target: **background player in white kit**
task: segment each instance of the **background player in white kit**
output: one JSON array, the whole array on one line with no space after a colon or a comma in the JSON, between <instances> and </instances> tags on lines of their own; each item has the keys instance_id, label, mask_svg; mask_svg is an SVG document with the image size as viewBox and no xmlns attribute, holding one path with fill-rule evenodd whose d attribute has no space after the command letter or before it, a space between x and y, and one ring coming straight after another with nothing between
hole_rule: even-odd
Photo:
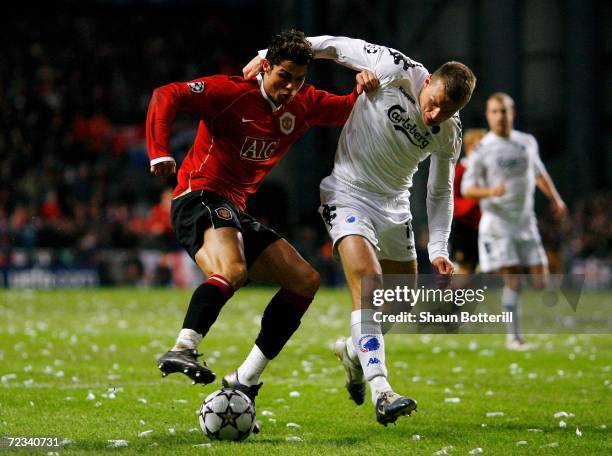
<instances>
[{"instance_id":1,"label":"background player in white kit","mask_svg":"<svg viewBox=\"0 0 612 456\"><path fill-rule=\"evenodd\" d=\"M549 199L554 214L559 217L564 216L567 211L565 204L558 193L539 156L537 140L531 135L512 129L515 113L513 99L505 93L494 93L487 101L486 116L490 131L481 141L470 157L461 187L463 196L479 199L482 212L478 237L480 266L482 272L498 272L503 275L502 308L513 313L512 323L508 323L507 348L515 350L525 350L531 348L521 336L519 328L519 296L521 289L521 279L515 274L530 273L534 287L541 288L546 285L548 273L548 263L538 230L534 207L534 193L536 185Z\"/></svg>"},{"instance_id":2,"label":"background player in white kit","mask_svg":"<svg viewBox=\"0 0 612 456\"><path fill-rule=\"evenodd\" d=\"M346 387L356 404L364 403L366 390L365 381L370 385L378 422L385 425L396 421L399 416L409 414L417 408L414 400L395 393L388 382L384 343L380 325L373 320L374 309L362 307L361 279L367 276L386 274L416 274L417 267L409 200L412 178L420 162L431 156L427 196L427 208L429 227L429 259L440 274L452 274L453 267L448 258L447 246L453 209L452 190L454 167L461 148L461 126L457 112L468 103L475 86L475 77L468 67L458 62L447 62L432 75L422 66L394 49L344 37L319 36L307 39L312 43L316 58L331 59L352 69L371 69L380 81L379 89L359 98L340 136L333 173L321 182L321 213L334 244L334 252L340 256L352 297L351 336L337 340L335 351L344 364L348 379ZM244 68L245 77L254 76L259 70L257 57ZM364 290L362 295L367 296L372 290Z\"/></svg>"}]
</instances>

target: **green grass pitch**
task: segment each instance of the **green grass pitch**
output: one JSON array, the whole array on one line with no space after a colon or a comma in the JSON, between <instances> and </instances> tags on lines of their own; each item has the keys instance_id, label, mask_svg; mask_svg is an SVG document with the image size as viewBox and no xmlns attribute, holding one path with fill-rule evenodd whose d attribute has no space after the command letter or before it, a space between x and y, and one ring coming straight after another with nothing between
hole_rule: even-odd
<instances>
[{"instance_id":1,"label":"green grass pitch","mask_svg":"<svg viewBox=\"0 0 612 456\"><path fill-rule=\"evenodd\" d=\"M256 408L263 431L242 443L210 442L199 430L196 412L203 398L220 386L220 377L236 368L250 349L258 331L260 315L274 290L249 288L237 292L200 348L219 380L210 386L192 386L187 378L176 373L162 380L154 360L171 346L182 321L191 291L181 290L0 291L0 436L52 436L70 440L58 454L268 454L359 454L364 455L431 454L612 454L612 335L547 335L529 337L540 348L528 353L506 352L503 335L388 335L386 342L390 381L398 392L414 397L419 403L418 412L386 428L377 424L370 401L359 407L350 402L344 388L344 371L329 349L336 337L348 332L350 306L347 290L321 290L294 338L266 370ZM108 440L127 440L127 447L111 448ZM48 454L39 450L30 454Z\"/></svg>"}]
</instances>

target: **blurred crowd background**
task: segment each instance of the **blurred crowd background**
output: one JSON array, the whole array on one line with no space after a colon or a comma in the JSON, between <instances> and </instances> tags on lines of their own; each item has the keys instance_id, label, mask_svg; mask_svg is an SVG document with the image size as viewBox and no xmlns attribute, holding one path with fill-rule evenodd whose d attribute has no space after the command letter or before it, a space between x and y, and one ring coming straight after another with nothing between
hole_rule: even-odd
<instances>
[{"instance_id":1,"label":"blurred crowd background","mask_svg":"<svg viewBox=\"0 0 612 456\"><path fill-rule=\"evenodd\" d=\"M484 101L491 91L507 90L518 103L517 127L537 135L542 156L570 209L570 217L561 223L552 218L542 197L538 198L541 231L555 272L585 272L596 280L609 280L612 257L612 193L610 187L610 97L610 20L612 9L606 2L465 0L450 2L383 1L379 3L335 1L207 2L206 1L144 1L57 2L52 8L6 12L0 34L0 261L5 285L58 283L58 276L44 275L50 271L93 271L87 282L104 285L191 285L193 271L175 241L169 222L170 191L175 181L152 178L144 140L144 121L151 90L160 85L217 73L240 74L242 66L278 31L295 25L310 34L347 35L398 48L432 70L449 58L470 64L479 78L477 93L462 115L464 128L484 127ZM339 129L317 129L299 141L249 204L248 211L285 235L320 272L328 285L342 284L342 273L331 257L331 246L317 213L318 181L330 172ZM351 91L354 74L329 62L316 62L307 80L322 88L339 93ZM427 272L427 233L424 203L425 168L419 174L412 197L421 271ZM180 115L176 122L172 145L179 162L195 136L196 120ZM80 283L77 278L64 276L65 284ZM580 14L575 20L561 12L569 10ZM575 87L578 81L590 88Z\"/></svg>"}]
</instances>

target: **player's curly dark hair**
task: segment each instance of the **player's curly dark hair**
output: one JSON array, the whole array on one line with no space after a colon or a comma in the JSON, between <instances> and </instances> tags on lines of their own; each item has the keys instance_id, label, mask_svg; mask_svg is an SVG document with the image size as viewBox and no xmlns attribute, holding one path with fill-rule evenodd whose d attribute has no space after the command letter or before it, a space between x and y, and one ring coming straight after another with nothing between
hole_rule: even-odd
<instances>
[{"instance_id":1,"label":"player's curly dark hair","mask_svg":"<svg viewBox=\"0 0 612 456\"><path fill-rule=\"evenodd\" d=\"M274 36L270 41L266 57L272 66L279 64L284 60L288 60L299 65L310 65L314 57L314 53L311 44L307 40L303 32L295 29L291 29L282 32Z\"/></svg>"}]
</instances>

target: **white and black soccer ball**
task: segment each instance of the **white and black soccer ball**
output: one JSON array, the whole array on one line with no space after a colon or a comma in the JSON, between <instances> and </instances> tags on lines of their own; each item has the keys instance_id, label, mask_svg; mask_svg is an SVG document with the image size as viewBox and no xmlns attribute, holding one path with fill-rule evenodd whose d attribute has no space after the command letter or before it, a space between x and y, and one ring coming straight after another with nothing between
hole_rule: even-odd
<instances>
[{"instance_id":1,"label":"white and black soccer ball","mask_svg":"<svg viewBox=\"0 0 612 456\"><path fill-rule=\"evenodd\" d=\"M244 393L232 388L223 388L212 393L205 399L200 408L199 415L199 421L201 429L210 439L236 441L241 441L247 438L253 429L255 422L255 409L251 400Z\"/></svg>"}]
</instances>

